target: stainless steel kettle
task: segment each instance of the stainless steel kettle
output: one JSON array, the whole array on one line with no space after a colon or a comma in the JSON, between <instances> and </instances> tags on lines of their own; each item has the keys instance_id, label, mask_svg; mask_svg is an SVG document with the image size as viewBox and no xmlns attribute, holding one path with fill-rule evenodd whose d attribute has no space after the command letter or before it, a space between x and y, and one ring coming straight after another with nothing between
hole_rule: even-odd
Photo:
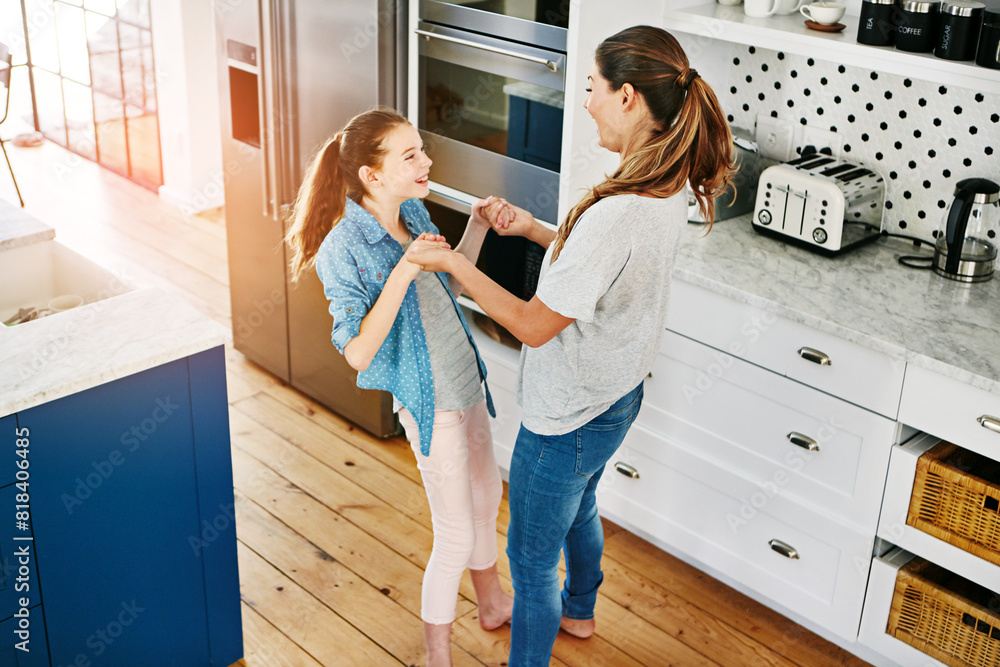
<instances>
[{"instance_id":1,"label":"stainless steel kettle","mask_svg":"<svg viewBox=\"0 0 1000 667\"><path fill-rule=\"evenodd\" d=\"M970 178L957 182L955 193L944 227L937 236L932 267L936 273L950 279L966 282L982 282L992 278L997 257L998 236L1000 232L1000 185L985 178Z\"/></svg>"}]
</instances>

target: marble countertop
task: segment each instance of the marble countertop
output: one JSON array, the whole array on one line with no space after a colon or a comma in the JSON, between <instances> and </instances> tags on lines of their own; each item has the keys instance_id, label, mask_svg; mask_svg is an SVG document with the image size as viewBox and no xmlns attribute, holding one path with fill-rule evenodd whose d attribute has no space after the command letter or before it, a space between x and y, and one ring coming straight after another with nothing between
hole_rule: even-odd
<instances>
[{"instance_id":1,"label":"marble countertop","mask_svg":"<svg viewBox=\"0 0 1000 667\"><path fill-rule=\"evenodd\" d=\"M55 237L55 229L41 222L22 209L0 198L0 251L9 249L41 241L50 240Z\"/></svg>"},{"instance_id":2,"label":"marble countertop","mask_svg":"<svg viewBox=\"0 0 1000 667\"><path fill-rule=\"evenodd\" d=\"M232 338L228 329L172 296L154 288L142 288L11 327L0 327L0 417L44 403L223 344ZM38 221L21 209L0 200L0 251L54 238L54 229Z\"/></svg>"},{"instance_id":3,"label":"marble countertop","mask_svg":"<svg viewBox=\"0 0 1000 667\"><path fill-rule=\"evenodd\" d=\"M918 250L908 241L886 238L832 259L754 232L748 215L717 222L711 233L703 237L702 225L689 225L676 264L675 277L911 363L1000 396L1000 278L977 284L967 284L946 279L928 270L907 269L896 262L900 255L932 255L928 245Z\"/></svg>"},{"instance_id":4,"label":"marble countertop","mask_svg":"<svg viewBox=\"0 0 1000 667\"><path fill-rule=\"evenodd\" d=\"M4 371L0 376L0 417L23 410L223 344L231 337L228 329L172 296L153 288L144 288L9 328L0 327L0 366Z\"/></svg>"}]
</instances>

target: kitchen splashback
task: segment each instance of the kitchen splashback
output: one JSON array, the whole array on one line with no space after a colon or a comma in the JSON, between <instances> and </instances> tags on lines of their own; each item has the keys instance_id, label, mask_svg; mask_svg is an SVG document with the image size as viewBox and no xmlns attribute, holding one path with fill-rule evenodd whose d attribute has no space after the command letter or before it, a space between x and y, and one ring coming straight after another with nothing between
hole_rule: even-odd
<instances>
[{"instance_id":1,"label":"kitchen splashback","mask_svg":"<svg viewBox=\"0 0 1000 667\"><path fill-rule=\"evenodd\" d=\"M845 138L843 158L878 170L887 180L885 231L907 234L930 240L941 226L953 197L955 183L967 177L983 177L1000 181L1000 96L934 83L751 46L735 48L726 89L715 90L732 125L752 130L758 113L837 132Z\"/></svg>"}]
</instances>

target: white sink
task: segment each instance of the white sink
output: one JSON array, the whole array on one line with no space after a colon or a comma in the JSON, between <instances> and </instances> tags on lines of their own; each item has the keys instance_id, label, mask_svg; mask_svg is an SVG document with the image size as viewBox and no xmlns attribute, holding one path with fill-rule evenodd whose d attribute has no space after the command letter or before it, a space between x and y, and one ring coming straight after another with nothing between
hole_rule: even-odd
<instances>
[{"instance_id":1,"label":"white sink","mask_svg":"<svg viewBox=\"0 0 1000 667\"><path fill-rule=\"evenodd\" d=\"M47 240L0 251L0 324L18 314L21 309L37 309L48 316L59 314L48 307L54 298L77 294L85 305L126 293L135 289L127 280L105 269L54 240Z\"/></svg>"}]
</instances>

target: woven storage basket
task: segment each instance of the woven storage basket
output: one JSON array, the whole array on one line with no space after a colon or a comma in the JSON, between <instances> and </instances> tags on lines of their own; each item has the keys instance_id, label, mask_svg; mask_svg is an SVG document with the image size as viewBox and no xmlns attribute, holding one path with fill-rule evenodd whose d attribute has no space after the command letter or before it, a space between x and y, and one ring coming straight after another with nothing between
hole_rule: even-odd
<instances>
[{"instance_id":1,"label":"woven storage basket","mask_svg":"<svg viewBox=\"0 0 1000 667\"><path fill-rule=\"evenodd\" d=\"M965 579L935 564L917 557L898 571L887 629L887 633L944 663L956 667L995 667L1000 664L1000 595Z\"/></svg>"},{"instance_id":2,"label":"woven storage basket","mask_svg":"<svg viewBox=\"0 0 1000 667\"><path fill-rule=\"evenodd\" d=\"M906 523L920 530L950 543L992 563L1000 565L1000 469L1000 463L946 442L942 441L919 457Z\"/></svg>"}]
</instances>

